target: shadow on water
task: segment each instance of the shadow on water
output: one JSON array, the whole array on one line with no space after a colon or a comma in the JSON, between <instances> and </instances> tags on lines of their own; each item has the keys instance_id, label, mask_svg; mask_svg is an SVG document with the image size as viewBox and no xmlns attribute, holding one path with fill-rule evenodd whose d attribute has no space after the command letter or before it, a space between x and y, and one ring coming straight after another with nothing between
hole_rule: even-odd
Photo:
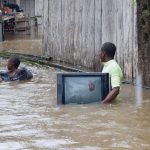
<instances>
[{"instance_id":1,"label":"shadow on water","mask_svg":"<svg viewBox=\"0 0 150 150\"><path fill-rule=\"evenodd\" d=\"M143 83L142 79L142 75L141 74L137 74L136 83L135 90L136 94L135 99L136 107L141 107L142 106L143 96L143 87L142 89L143 85L142 83Z\"/></svg>"},{"instance_id":2,"label":"shadow on water","mask_svg":"<svg viewBox=\"0 0 150 150\"><path fill-rule=\"evenodd\" d=\"M104 150L102 149L121 150L129 149L134 150L149 150L150 146L150 106L150 91L143 89L143 102L138 109L135 105L135 101L136 93L134 92L135 87L131 85L123 85L121 94L122 96L122 102L117 105L112 105L100 106L100 104L88 105L76 105L56 106L56 73L60 71L53 68L28 65L28 68L32 70L34 77L31 81L22 83L15 82L11 83L3 82L0 83L0 123L0 150L9 149L14 150L27 149L32 150L51 149L64 150L68 149L79 150ZM5 69L6 62L0 59L0 70Z\"/></svg>"}]
</instances>

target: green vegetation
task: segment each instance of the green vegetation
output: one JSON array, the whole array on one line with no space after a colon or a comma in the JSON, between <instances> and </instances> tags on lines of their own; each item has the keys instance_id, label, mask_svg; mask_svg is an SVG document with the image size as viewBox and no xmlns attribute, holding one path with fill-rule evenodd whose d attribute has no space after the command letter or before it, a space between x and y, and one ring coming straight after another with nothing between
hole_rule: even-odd
<instances>
[{"instance_id":1,"label":"green vegetation","mask_svg":"<svg viewBox=\"0 0 150 150\"><path fill-rule=\"evenodd\" d=\"M131 0L132 5L133 5L137 4L137 0Z\"/></svg>"},{"instance_id":2,"label":"green vegetation","mask_svg":"<svg viewBox=\"0 0 150 150\"><path fill-rule=\"evenodd\" d=\"M142 15L142 17L150 17L150 10L143 10Z\"/></svg>"},{"instance_id":3,"label":"green vegetation","mask_svg":"<svg viewBox=\"0 0 150 150\"><path fill-rule=\"evenodd\" d=\"M18 57L22 60L21 61L27 64L33 65L37 65L48 66L63 70L68 71L76 72L80 72L83 70L81 70L67 66L62 65L64 64L61 65L60 63L56 62L53 61L52 58L47 58L39 56L29 55L17 53L10 52L4 51L0 51L0 57L3 58L7 59L11 56L15 55L20 56Z\"/></svg>"},{"instance_id":4,"label":"green vegetation","mask_svg":"<svg viewBox=\"0 0 150 150\"><path fill-rule=\"evenodd\" d=\"M25 62L23 63L34 65L38 63L34 61L36 60L32 61L34 60L28 57L27 59L27 56L23 55L24 54L13 53L5 51L0 51L0 57L6 59L7 59L12 56L15 55L19 56L22 62ZM40 63L39 62L39 64L40 64Z\"/></svg>"}]
</instances>

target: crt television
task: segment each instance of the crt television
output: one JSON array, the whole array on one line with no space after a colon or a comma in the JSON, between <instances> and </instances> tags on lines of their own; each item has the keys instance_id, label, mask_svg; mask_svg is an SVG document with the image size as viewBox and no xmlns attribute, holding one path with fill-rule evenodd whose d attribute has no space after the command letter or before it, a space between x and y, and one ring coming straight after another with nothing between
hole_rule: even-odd
<instances>
[{"instance_id":1,"label":"crt television","mask_svg":"<svg viewBox=\"0 0 150 150\"><path fill-rule=\"evenodd\" d=\"M109 92L110 88L109 74L107 73L100 73L96 72L98 73L58 73L57 76L57 104L68 104L72 103L81 104L86 104L90 103L99 102L105 99L105 98Z\"/></svg>"}]
</instances>

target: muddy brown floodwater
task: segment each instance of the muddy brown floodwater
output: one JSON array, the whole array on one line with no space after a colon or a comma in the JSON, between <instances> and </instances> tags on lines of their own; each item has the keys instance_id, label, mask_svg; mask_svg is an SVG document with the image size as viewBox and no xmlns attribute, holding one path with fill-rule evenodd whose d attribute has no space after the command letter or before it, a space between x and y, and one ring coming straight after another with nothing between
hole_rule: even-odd
<instances>
[{"instance_id":1,"label":"muddy brown floodwater","mask_svg":"<svg viewBox=\"0 0 150 150\"><path fill-rule=\"evenodd\" d=\"M34 77L31 81L19 83L20 82L0 82L0 150L129 150L150 150L150 90L143 89L143 101L138 106L135 100L136 95L135 92L135 87L132 85L123 85L121 93L122 99L121 103L116 105L111 105L101 106L100 104L80 105L75 105L57 106L56 101L56 75L60 70L48 67L34 66L28 64L27 67L30 68L34 75ZM8 50L6 51L36 55L42 55L42 44L41 37L36 33L38 32L32 33L25 32L25 33L10 34L8 33L4 42L0 46L0 50ZM6 61L0 58L0 70L6 69Z\"/></svg>"},{"instance_id":2,"label":"muddy brown floodwater","mask_svg":"<svg viewBox=\"0 0 150 150\"><path fill-rule=\"evenodd\" d=\"M35 31L35 30L33 27L32 30L23 32L18 32L14 33L10 32L9 34L9 32L7 33L6 31L5 36L5 41L2 43L0 43L0 50L7 50L8 52L12 52L26 54L37 55L41 55L43 54L42 47L42 34L41 36L40 32Z\"/></svg>"},{"instance_id":3,"label":"muddy brown floodwater","mask_svg":"<svg viewBox=\"0 0 150 150\"><path fill-rule=\"evenodd\" d=\"M11 83L7 82L0 82L0 150L73 150L150 150L150 90L144 90L143 96L144 94L142 105L136 108L134 86L130 85L123 85L121 94L122 96L122 102L117 105L113 105L101 106L100 104L80 105L76 105L56 106L56 73L60 71L53 68L27 65L32 70L34 77L31 81L22 83L14 82ZM0 70L5 69L6 61L0 59Z\"/></svg>"}]
</instances>

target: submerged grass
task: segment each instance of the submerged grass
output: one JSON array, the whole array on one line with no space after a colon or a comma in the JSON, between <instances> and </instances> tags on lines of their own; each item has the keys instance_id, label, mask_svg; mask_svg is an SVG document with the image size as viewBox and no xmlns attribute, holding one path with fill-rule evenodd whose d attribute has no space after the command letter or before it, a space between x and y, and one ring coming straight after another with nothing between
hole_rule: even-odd
<instances>
[{"instance_id":1,"label":"submerged grass","mask_svg":"<svg viewBox=\"0 0 150 150\"><path fill-rule=\"evenodd\" d=\"M27 64L37 65L36 64L44 65L52 67L63 70L67 71L76 72L83 72L83 70L79 70L79 69L63 65L60 64L52 60L54 59L50 58L52 57L48 58L41 56L30 55L26 54L22 54L18 53L10 52L3 50L5 51L0 51L0 57L3 58L7 59L12 56L20 56L18 57L22 60L21 61Z\"/></svg>"}]
</instances>

